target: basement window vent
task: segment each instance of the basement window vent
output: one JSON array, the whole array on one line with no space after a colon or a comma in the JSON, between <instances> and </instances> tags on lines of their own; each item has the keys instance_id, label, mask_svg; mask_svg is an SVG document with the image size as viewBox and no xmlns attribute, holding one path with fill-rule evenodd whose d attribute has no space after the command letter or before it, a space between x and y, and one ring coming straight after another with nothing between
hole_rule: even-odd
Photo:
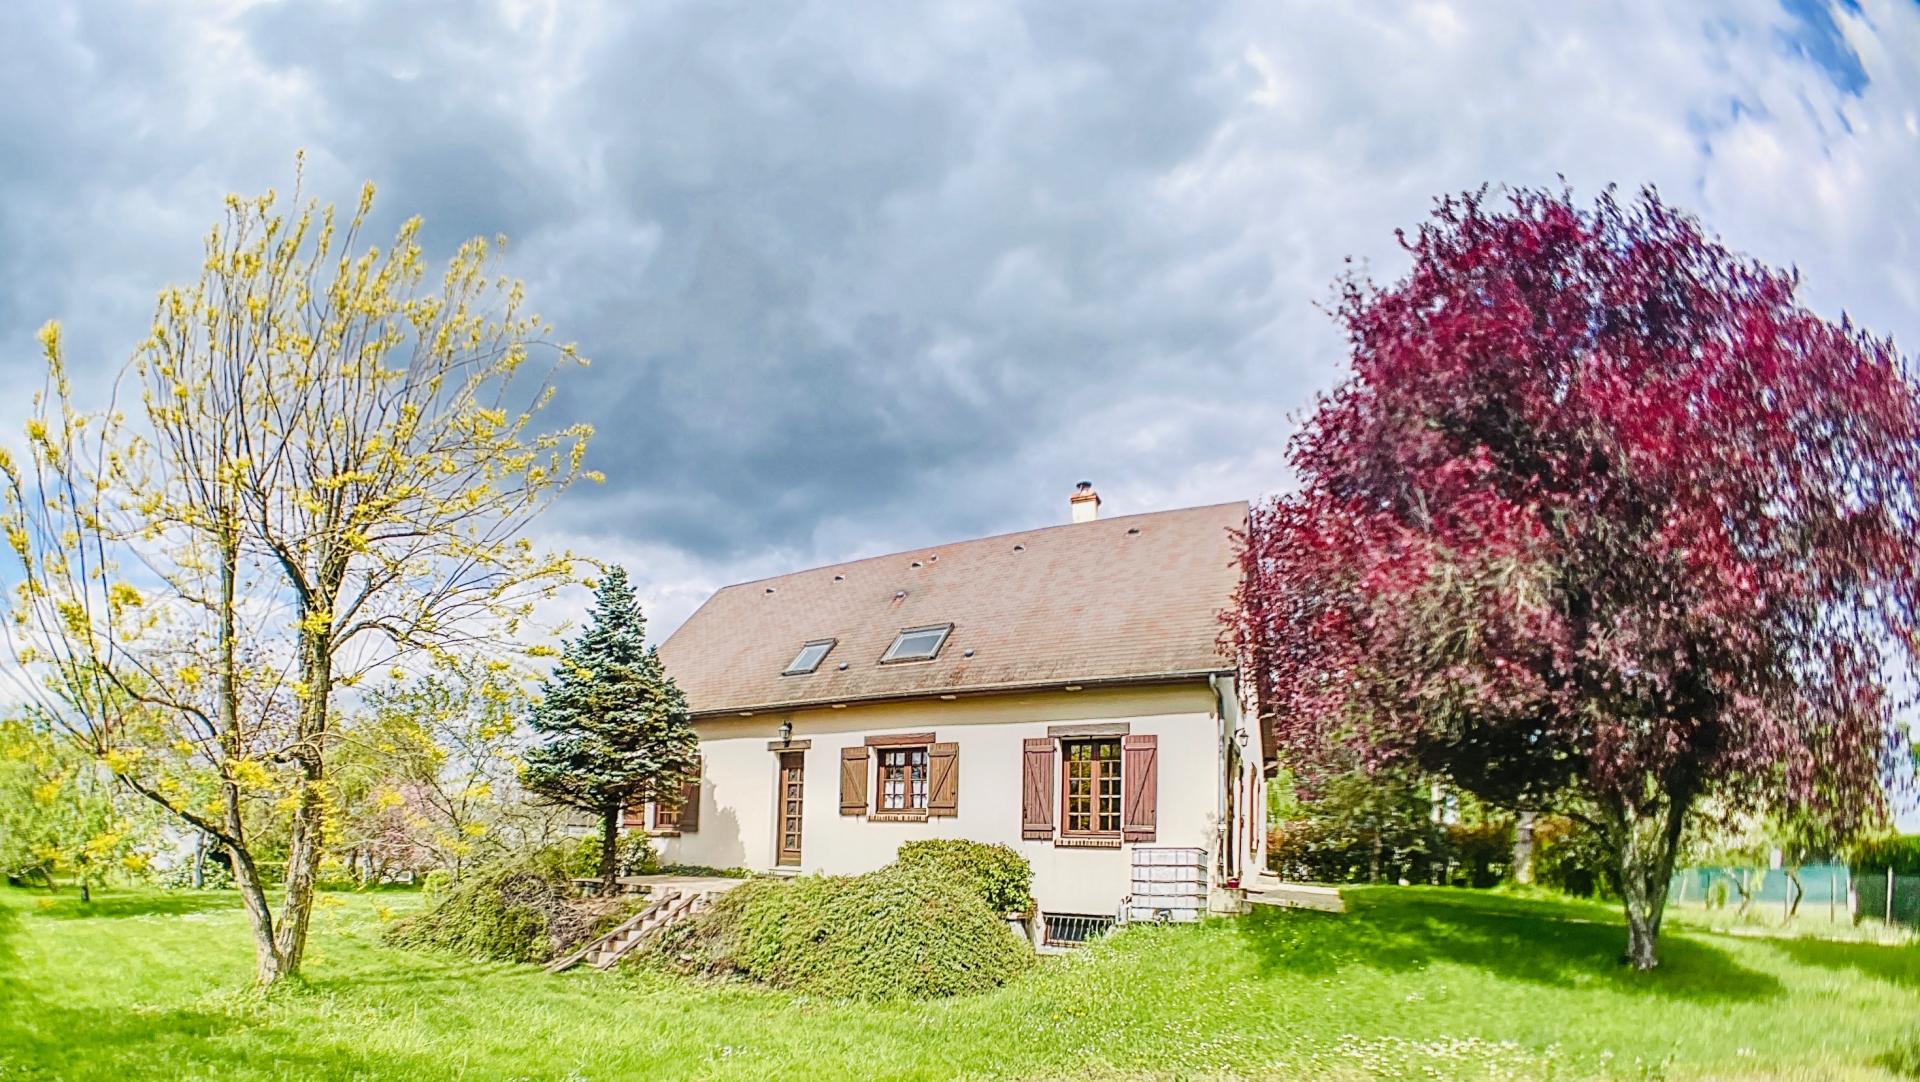
<instances>
[{"instance_id":1,"label":"basement window vent","mask_svg":"<svg viewBox=\"0 0 1920 1082\"><path fill-rule=\"evenodd\" d=\"M1043 913L1044 945L1063 947L1078 947L1100 937L1113 928L1116 922L1114 916L1058 913Z\"/></svg>"},{"instance_id":2,"label":"basement window vent","mask_svg":"<svg viewBox=\"0 0 1920 1082\"><path fill-rule=\"evenodd\" d=\"M917 628L903 629L881 659L882 663L907 661L928 660L936 656L952 628L951 623Z\"/></svg>"},{"instance_id":3,"label":"basement window vent","mask_svg":"<svg viewBox=\"0 0 1920 1082\"><path fill-rule=\"evenodd\" d=\"M784 671L782 675L800 675L814 672L836 643L834 639L809 641L803 645L790 664Z\"/></svg>"}]
</instances>

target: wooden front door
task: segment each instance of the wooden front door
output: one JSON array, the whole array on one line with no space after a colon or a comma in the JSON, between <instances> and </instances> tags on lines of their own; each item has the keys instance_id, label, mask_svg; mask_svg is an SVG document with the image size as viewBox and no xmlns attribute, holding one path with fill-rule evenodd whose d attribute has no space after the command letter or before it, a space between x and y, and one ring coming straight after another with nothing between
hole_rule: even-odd
<instances>
[{"instance_id":1,"label":"wooden front door","mask_svg":"<svg viewBox=\"0 0 1920 1082\"><path fill-rule=\"evenodd\" d=\"M798 866L801 862L804 753L798 751L782 752L779 758L778 785L777 866Z\"/></svg>"}]
</instances>

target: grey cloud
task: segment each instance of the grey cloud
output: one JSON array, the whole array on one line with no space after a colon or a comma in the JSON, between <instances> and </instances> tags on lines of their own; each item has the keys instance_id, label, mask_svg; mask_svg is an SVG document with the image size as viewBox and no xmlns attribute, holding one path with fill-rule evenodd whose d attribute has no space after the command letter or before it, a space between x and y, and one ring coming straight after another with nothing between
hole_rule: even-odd
<instances>
[{"instance_id":1,"label":"grey cloud","mask_svg":"<svg viewBox=\"0 0 1920 1082\"><path fill-rule=\"evenodd\" d=\"M1293 417L1336 378L1341 342L1318 302L1351 253L1389 277L1399 265L1391 230L1417 221L1433 194L1485 182L1661 183L1745 248L1804 268L1817 300L1846 303L1875 327L1913 337L1915 217L1902 181L1914 168L1920 16L1911 5L1623 4L1618 10L1286 4L615 4L515 2L484 6L450 3L239 4L230 9L17 5L0 13L0 90L12 104L0 123L0 372L16 382L33 372L31 331L48 316L66 318L89 373L106 373L139 335L156 288L192 274L221 193L287 186L293 149L308 147L310 191L347 202L363 178L382 186L376 240L406 214L424 215L428 245L443 254L467 235L505 233L534 303L596 363L562 380L558 413L599 427L593 457L609 483L571 495L541 529L584 550L631 560L670 628L705 588L732 578L1059 519L1070 483L1090 475L1117 511L1254 495L1286 484L1281 454Z\"/></svg>"}]
</instances>

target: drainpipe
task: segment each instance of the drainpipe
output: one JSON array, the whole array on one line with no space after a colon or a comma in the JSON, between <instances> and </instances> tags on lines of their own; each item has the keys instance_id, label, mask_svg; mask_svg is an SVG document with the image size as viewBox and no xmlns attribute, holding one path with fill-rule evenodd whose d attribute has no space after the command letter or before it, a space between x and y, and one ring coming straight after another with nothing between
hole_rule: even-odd
<instances>
[{"instance_id":1,"label":"drainpipe","mask_svg":"<svg viewBox=\"0 0 1920 1082\"><path fill-rule=\"evenodd\" d=\"M1214 713L1218 738L1216 753L1216 798L1215 819L1217 824L1215 853L1210 869L1210 878L1216 874L1225 856L1225 845L1231 844L1232 824L1226 822L1227 786L1234 783L1227 775L1232 735L1228 730L1224 696L1219 683L1220 673L1210 673L1206 679L1214 700Z\"/></svg>"}]
</instances>

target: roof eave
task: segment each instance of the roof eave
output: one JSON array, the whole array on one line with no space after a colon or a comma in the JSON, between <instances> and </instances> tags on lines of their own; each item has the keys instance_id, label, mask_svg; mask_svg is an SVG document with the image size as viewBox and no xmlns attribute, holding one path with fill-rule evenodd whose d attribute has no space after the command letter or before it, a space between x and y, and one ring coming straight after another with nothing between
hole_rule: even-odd
<instances>
[{"instance_id":1,"label":"roof eave","mask_svg":"<svg viewBox=\"0 0 1920 1082\"><path fill-rule=\"evenodd\" d=\"M756 705L740 705L691 711L694 721L714 720L730 716L827 708L837 705L852 706L939 698L943 696L968 696L1082 688L1107 688L1185 683L1236 672L1233 666L1223 664L1217 667L1166 673L1061 679L958 686L909 691L821 697Z\"/></svg>"}]
</instances>

